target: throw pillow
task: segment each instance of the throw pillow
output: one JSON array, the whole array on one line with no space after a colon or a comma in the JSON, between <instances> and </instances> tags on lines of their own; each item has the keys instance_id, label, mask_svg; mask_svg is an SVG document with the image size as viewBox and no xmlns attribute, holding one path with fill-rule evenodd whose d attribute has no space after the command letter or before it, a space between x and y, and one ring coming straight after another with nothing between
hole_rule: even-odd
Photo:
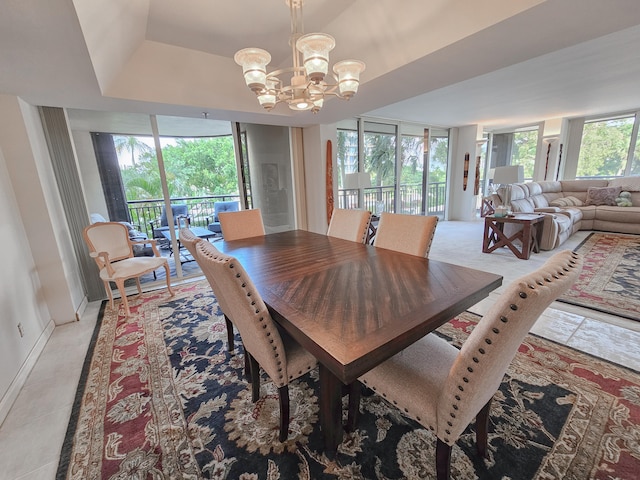
<instances>
[{"instance_id":1,"label":"throw pillow","mask_svg":"<svg viewBox=\"0 0 640 480\"><path fill-rule=\"evenodd\" d=\"M582 201L575 197L571 196L563 197L557 199L550 202L549 203L550 206L558 207L562 207L581 206L583 205Z\"/></svg>"},{"instance_id":2,"label":"throw pillow","mask_svg":"<svg viewBox=\"0 0 640 480\"><path fill-rule=\"evenodd\" d=\"M621 207L628 207L632 206L631 195L631 193L627 191L622 191L619 196L619 197L616 198L616 204Z\"/></svg>"},{"instance_id":3,"label":"throw pillow","mask_svg":"<svg viewBox=\"0 0 640 480\"><path fill-rule=\"evenodd\" d=\"M587 197L584 205L593 205L597 206L599 205L616 206L615 198L621 193L621 187L590 187L587 191Z\"/></svg>"}]
</instances>

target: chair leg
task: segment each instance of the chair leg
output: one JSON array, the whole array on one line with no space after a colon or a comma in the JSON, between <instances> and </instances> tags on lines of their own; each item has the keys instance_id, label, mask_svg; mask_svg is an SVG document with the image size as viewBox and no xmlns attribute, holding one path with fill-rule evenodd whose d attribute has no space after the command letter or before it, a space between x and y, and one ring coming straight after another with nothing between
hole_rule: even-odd
<instances>
[{"instance_id":1,"label":"chair leg","mask_svg":"<svg viewBox=\"0 0 640 480\"><path fill-rule=\"evenodd\" d=\"M289 420L290 410L288 387L288 384L278 388L279 395L280 415L280 424L279 441L282 442L286 441L288 437Z\"/></svg>"},{"instance_id":2,"label":"chair leg","mask_svg":"<svg viewBox=\"0 0 640 480\"><path fill-rule=\"evenodd\" d=\"M488 431L490 416L490 409L492 401L492 397L479 412L476 417L476 445L478 454L483 458L488 458Z\"/></svg>"},{"instance_id":3,"label":"chair leg","mask_svg":"<svg viewBox=\"0 0 640 480\"><path fill-rule=\"evenodd\" d=\"M103 283L105 287L106 292L108 296L110 308L113 309L114 307L114 301L113 294L111 288L110 282L108 281L103 281Z\"/></svg>"},{"instance_id":4,"label":"chair leg","mask_svg":"<svg viewBox=\"0 0 640 480\"><path fill-rule=\"evenodd\" d=\"M256 403L259 398L260 394L260 368L258 362L254 359L252 355L248 353L245 348L245 355L249 361L251 382L252 384L252 402Z\"/></svg>"},{"instance_id":5,"label":"chair leg","mask_svg":"<svg viewBox=\"0 0 640 480\"><path fill-rule=\"evenodd\" d=\"M138 292L139 295L142 294L142 290L141 286L140 279L141 278L137 277L135 278Z\"/></svg>"},{"instance_id":6,"label":"chair leg","mask_svg":"<svg viewBox=\"0 0 640 480\"><path fill-rule=\"evenodd\" d=\"M120 293L122 302L125 310L125 316L130 316L130 311L125 289L124 280L117 280L116 283L118 289Z\"/></svg>"},{"instance_id":7,"label":"chair leg","mask_svg":"<svg viewBox=\"0 0 640 480\"><path fill-rule=\"evenodd\" d=\"M447 444L438 438L437 440L436 453L436 464L437 480L449 480L450 476L451 450L452 447Z\"/></svg>"},{"instance_id":8,"label":"chair leg","mask_svg":"<svg viewBox=\"0 0 640 480\"><path fill-rule=\"evenodd\" d=\"M361 392L362 388L360 382L356 380L350 384L349 383L348 390L349 400L347 424L345 428L346 432L353 432L355 429L358 421L360 400L361 396Z\"/></svg>"},{"instance_id":9,"label":"chair leg","mask_svg":"<svg viewBox=\"0 0 640 480\"><path fill-rule=\"evenodd\" d=\"M246 351L246 349L244 349L245 353L244 358L244 371L245 377L250 383L251 381L251 370L249 356Z\"/></svg>"},{"instance_id":10,"label":"chair leg","mask_svg":"<svg viewBox=\"0 0 640 480\"><path fill-rule=\"evenodd\" d=\"M167 289L170 295L170 296L174 296L174 292L171 288L170 273L170 269L167 261L166 263L166 260L163 266L165 270L166 273L166 277Z\"/></svg>"},{"instance_id":11,"label":"chair leg","mask_svg":"<svg viewBox=\"0 0 640 480\"><path fill-rule=\"evenodd\" d=\"M234 334L233 325L229 318L225 315L224 316L226 324L226 325L228 340L228 346L229 352L233 353L234 351Z\"/></svg>"}]
</instances>

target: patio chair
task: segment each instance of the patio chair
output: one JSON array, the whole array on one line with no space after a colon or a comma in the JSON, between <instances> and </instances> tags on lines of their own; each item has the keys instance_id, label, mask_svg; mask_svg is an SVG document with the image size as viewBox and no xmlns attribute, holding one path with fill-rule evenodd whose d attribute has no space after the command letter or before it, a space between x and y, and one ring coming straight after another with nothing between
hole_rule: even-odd
<instances>
[{"instance_id":1,"label":"patio chair","mask_svg":"<svg viewBox=\"0 0 640 480\"><path fill-rule=\"evenodd\" d=\"M368 235L371 212L367 210L353 209L334 209L329 226L328 225L327 235L333 237L352 241L360 243L364 243Z\"/></svg>"},{"instance_id":2,"label":"patio chair","mask_svg":"<svg viewBox=\"0 0 640 480\"><path fill-rule=\"evenodd\" d=\"M265 230L260 208L259 209L243 210L235 212L221 212L219 216L222 234L225 241L229 241L265 235Z\"/></svg>"},{"instance_id":3,"label":"patio chair","mask_svg":"<svg viewBox=\"0 0 640 480\"><path fill-rule=\"evenodd\" d=\"M249 363L252 388L252 401L256 403L260 396L260 366L264 370L278 388L280 415L279 441L284 442L288 436L290 408L289 402L288 383L307 373L317 366L317 360L294 340L283 330L279 329L262 299L253 282L237 259L221 253L210 242L199 242L195 248L203 272L208 272L207 279L216 279L210 284L216 297L223 300L229 308L229 315L239 331Z\"/></svg>"},{"instance_id":4,"label":"patio chair","mask_svg":"<svg viewBox=\"0 0 640 480\"><path fill-rule=\"evenodd\" d=\"M142 292L139 277L147 273L153 272L160 267L165 267L167 288L171 296L174 296L170 284L170 270L166 258L161 257L156 245L156 241L152 239L146 239L134 241L129 238L127 227L120 222L99 222L86 227L83 232L84 239L89 249L90 256L95 260L98 266L100 277L104 284L112 309L114 305L113 294L110 287L110 282L114 282L119 290L127 317L130 315L130 311L125 288L125 281L130 278L135 278L139 295ZM151 244L155 256L147 256L135 257L133 251L133 245L138 243Z\"/></svg>"},{"instance_id":5,"label":"patio chair","mask_svg":"<svg viewBox=\"0 0 640 480\"><path fill-rule=\"evenodd\" d=\"M361 382L417 422L434 432L437 438L436 453L437 480L449 479L452 447L471 421L476 417L476 447L480 456L486 457L487 451L489 414L492 397L497 390L509 365L526 335L541 313L557 298L571 287L581 272L583 260L579 254L566 250L556 254L537 270L511 283L477 325L459 350L435 334L429 334L360 377ZM353 430L356 425L361 388L355 381L350 387L348 430Z\"/></svg>"},{"instance_id":6,"label":"patio chair","mask_svg":"<svg viewBox=\"0 0 640 480\"><path fill-rule=\"evenodd\" d=\"M396 214L387 212L383 212L380 217L373 243L374 246L422 257L427 257L429 252L436 228L438 220L438 216L431 216Z\"/></svg>"},{"instance_id":7,"label":"patio chair","mask_svg":"<svg viewBox=\"0 0 640 480\"><path fill-rule=\"evenodd\" d=\"M169 230L166 208L163 205L161 212L161 216L157 219L149 221L152 232L152 237L160 240L160 244L167 245L169 242L161 232ZM172 204L171 208L173 216L174 225L178 225L178 217L186 217L188 223L190 223L188 208L188 204Z\"/></svg>"},{"instance_id":8,"label":"patio chair","mask_svg":"<svg viewBox=\"0 0 640 480\"><path fill-rule=\"evenodd\" d=\"M214 204L214 215L213 220L210 224L207 218L208 229L215 233L221 234L222 232L219 219L219 213L224 212L232 212L239 211L239 201L219 201Z\"/></svg>"}]
</instances>

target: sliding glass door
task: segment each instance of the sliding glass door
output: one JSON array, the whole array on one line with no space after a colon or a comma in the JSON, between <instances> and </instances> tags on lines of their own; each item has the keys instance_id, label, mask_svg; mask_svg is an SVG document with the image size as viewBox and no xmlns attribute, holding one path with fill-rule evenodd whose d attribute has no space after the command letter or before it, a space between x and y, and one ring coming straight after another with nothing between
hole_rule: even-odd
<instances>
[{"instance_id":1,"label":"sliding glass door","mask_svg":"<svg viewBox=\"0 0 640 480\"><path fill-rule=\"evenodd\" d=\"M70 111L69 116L79 149L83 152L81 169L90 213L98 213L109 220L126 222L132 225L136 238L155 238L160 248L161 254L169 259L171 274L177 278L200 273L196 263L179 247L174 226L179 215L184 215L192 228L197 229L199 235L211 241L216 239L207 226L213 222L214 204L219 201L240 201L234 144L230 123L178 117L131 115L119 114L115 117L107 113L76 111ZM91 138L94 152L92 161L82 138L88 134ZM139 248L137 254L143 255L151 253L148 248ZM151 274L142 281L152 282L160 280ZM111 119L118 118L120 123L106 122L102 117ZM83 123L89 131L77 131ZM159 269L158 276L165 274Z\"/></svg>"}]
</instances>

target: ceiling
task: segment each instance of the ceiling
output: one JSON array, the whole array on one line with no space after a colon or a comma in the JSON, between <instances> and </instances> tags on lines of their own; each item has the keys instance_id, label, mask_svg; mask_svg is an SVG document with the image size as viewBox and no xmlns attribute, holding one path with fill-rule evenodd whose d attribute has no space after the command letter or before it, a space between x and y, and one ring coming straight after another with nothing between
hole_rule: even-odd
<instances>
[{"instance_id":1,"label":"ceiling","mask_svg":"<svg viewBox=\"0 0 640 480\"><path fill-rule=\"evenodd\" d=\"M98 129L97 123L127 125L126 129L149 128L148 114L202 120L204 111L213 130L217 120L298 126L332 123L359 115L444 127L478 124L491 131L533 124L551 118L583 116L640 109L640 11L637 0L447 0L304 0L305 32L322 31L335 36L337 45L331 56L332 62L353 57L367 63L359 93L348 102L330 98L320 113L296 113L279 104L271 113L262 109L243 81L240 67L233 60L234 52L247 46L260 46L273 54L270 70L290 65L290 18L285 0L238 0L231 2L203 0L0 0L0 93L19 96L31 104L71 108L77 128Z\"/></svg>"}]
</instances>

